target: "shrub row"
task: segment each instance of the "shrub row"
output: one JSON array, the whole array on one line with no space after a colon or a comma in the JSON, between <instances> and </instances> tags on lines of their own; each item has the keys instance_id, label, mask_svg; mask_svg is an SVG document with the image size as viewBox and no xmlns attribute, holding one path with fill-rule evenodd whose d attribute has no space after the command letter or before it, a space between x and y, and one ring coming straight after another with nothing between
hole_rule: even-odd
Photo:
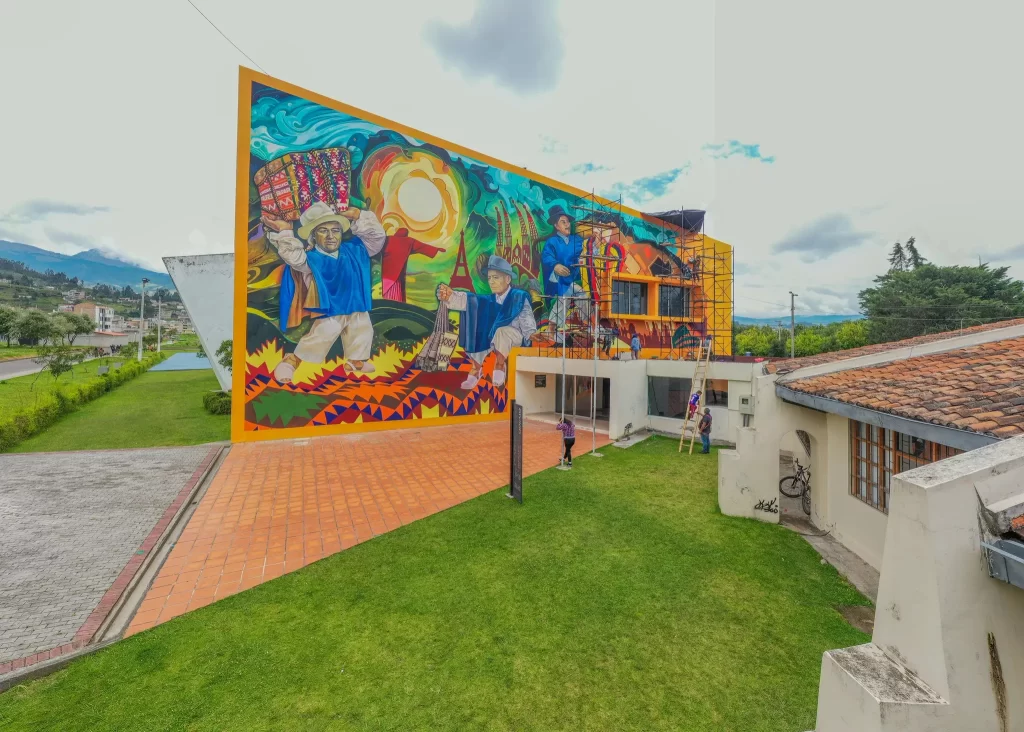
<instances>
[{"instance_id":1,"label":"shrub row","mask_svg":"<svg viewBox=\"0 0 1024 732\"><path fill-rule=\"evenodd\" d=\"M231 395L229 392L217 391L211 391L204 395L203 402L205 409L210 413L216 415L229 415L231 412Z\"/></svg>"},{"instance_id":2,"label":"shrub row","mask_svg":"<svg viewBox=\"0 0 1024 732\"><path fill-rule=\"evenodd\" d=\"M16 412L9 418L0 419L0 452L6 452L22 441L44 430L62 417L143 373L166 358L171 354L161 352L146 355L141 362L134 360L125 362L120 368L89 380L60 387L31 407Z\"/></svg>"}]
</instances>

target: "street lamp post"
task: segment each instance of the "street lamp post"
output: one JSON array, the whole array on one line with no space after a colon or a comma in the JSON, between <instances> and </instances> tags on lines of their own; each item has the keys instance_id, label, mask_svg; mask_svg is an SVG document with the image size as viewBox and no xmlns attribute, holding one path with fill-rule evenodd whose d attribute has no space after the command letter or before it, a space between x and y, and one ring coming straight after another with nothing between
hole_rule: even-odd
<instances>
[{"instance_id":1,"label":"street lamp post","mask_svg":"<svg viewBox=\"0 0 1024 732\"><path fill-rule=\"evenodd\" d=\"M145 303L145 288L150 279L146 278L142 278L139 329L138 359L141 363L143 356L143 342L145 327L144 311Z\"/></svg>"},{"instance_id":2,"label":"street lamp post","mask_svg":"<svg viewBox=\"0 0 1024 732\"><path fill-rule=\"evenodd\" d=\"M162 298L158 297L158 304L157 333L158 338L157 347L158 354L161 350L161 331L162 309Z\"/></svg>"}]
</instances>

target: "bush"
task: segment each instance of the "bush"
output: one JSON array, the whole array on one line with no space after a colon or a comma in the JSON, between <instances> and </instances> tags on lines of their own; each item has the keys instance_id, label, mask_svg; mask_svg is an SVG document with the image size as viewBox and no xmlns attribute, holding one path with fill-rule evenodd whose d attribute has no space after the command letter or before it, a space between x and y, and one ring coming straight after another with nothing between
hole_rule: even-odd
<instances>
[{"instance_id":1,"label":"bush","mask_svg":"<svg viewBox=\"0 0 1024 732\"><path fill-rule=\"evenodd\" d=\"M51 396L42 399L30 408L24 409L0 421L0 452L7 452L19 443L50 426L64 416L131 379L136 377L166 358L170 354L154 353L144 357L143 361L126 361L121 368L87 381L55 389Z\"/></svg>"},{"instance_id":2,"label":"bush","mask_svg":"<svg viewBox=\"0 0 1024 732\"><path fill-rule=\"evenodd\" d=\"M203 403L206 410L210 413L216 415L229 415L231 412L231 395L229 392L217 391L206 393L203 398Z\"/></svg>"}]
</instances>

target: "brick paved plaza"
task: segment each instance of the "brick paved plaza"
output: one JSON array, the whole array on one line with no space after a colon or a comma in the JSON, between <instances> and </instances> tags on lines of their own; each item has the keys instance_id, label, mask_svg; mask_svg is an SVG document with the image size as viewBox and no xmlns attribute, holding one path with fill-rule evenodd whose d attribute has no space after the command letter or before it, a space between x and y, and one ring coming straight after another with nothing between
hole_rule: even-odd
<instances>
[{"instance_id":1,"label":"brick paved plaza","mask_svg":"<svg viewBox=\"0 0 1024 732\"><path fill-rule=\"evenodd\" d=\"M0 674L7 670L11 661L71 644L84 625L93 630L101 619L89 618L129 563L135 561L139 549L211 451L209 446L179 448L0 455L0 572Z\"/></svg>"},{"instance_id":2,"label":"brick paved plaza","mask_svg":"<svg viewBox=\"0 0 1024 732\"><path fill-rule=\"evenodd\" d=\"M381 534L509 483L509 429L507 421L474 425L413 429L288 441L234 444L128 628L128 635L269 580ZM524 477L558 464L560 437L552 425L526 421L524 428ZM591 447L592 434L578 428L576 454L582 455ZM598 445L608 444L608 436L598 433Z\"/></svg>"}]
</instances>

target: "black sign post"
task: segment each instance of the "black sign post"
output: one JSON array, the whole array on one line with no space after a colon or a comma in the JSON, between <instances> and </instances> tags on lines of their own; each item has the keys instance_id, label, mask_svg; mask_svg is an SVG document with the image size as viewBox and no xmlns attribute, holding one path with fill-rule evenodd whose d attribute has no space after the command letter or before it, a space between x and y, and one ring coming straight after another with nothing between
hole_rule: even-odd
<instances>
[{"instance_id":1,"label":"black sign post","mask_svg":"<svg viewBox=\"0 0 1024 732\"><path fill-rule=\"evenodd\" d=\"M523 434L523 407L512 400L510 404L510 481L508 497L516 499L521 505L523 500L522 495Z\"/></svg>"}]
</instances>

